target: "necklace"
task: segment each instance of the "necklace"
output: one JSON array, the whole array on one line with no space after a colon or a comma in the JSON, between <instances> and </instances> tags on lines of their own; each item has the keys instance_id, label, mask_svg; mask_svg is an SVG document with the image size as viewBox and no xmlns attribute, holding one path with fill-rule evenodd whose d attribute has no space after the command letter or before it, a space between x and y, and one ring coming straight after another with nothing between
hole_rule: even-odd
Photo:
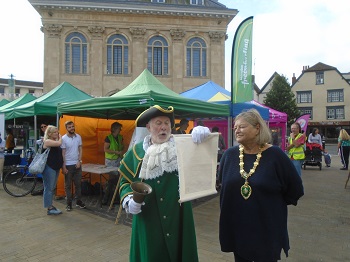
<instances>
[{"instance_id":1,"label":"necklace","mask_svg":"<svg viewBox=\"0 0 350 262\"><path fill-rule=\"evenodd\" d=\"M240 164L239 162L240 169L240 173L242 178L245 179L245 183L242 185L241 190L241 194L244 199L247 200L250 196L252 192L252 188L250 186L248 182L248 178L252 175L253 175L258 165L260 160L263 147L260 147L258 152L257 157L255 161L252 170L251 168L248 174L247 174L244 169L243 154L244 147L241 145L239 145L239 149L240 155L239 154Z\"/></svg>"}]
</instances>

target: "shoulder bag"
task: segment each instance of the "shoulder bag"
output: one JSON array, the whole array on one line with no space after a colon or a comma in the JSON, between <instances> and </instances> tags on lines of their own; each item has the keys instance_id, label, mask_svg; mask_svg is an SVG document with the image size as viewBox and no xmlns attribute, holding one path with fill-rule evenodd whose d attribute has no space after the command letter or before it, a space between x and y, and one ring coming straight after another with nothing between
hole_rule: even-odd
<instances>
[{"instance_id":1,"label":"shoulder bag","mask_svg":"<svg viewBox=\"0 0 350 262\"><path fill-rule=\"evenodd\" d=\"M47 148L42 154L42 145L34 157L34 158L29 166L29 172L32 174L39 174L43 172L46 164L48 155L50 151L50 148Z\"/></svg>"}]
</instances>

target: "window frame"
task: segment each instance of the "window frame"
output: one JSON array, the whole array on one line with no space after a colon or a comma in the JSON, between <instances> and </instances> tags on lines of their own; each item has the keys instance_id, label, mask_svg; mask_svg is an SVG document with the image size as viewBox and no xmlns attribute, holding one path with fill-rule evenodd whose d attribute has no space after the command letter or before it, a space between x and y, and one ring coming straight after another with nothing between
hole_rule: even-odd
<instances>
[{"instance_id":1,"label":"window frame","mask_svg":"<svg viewBox=\"0 0 350 262\"><path fill-rule=\"evenodd\" d=\"M115 75L129 75L129 42L127 38L121 34L114 34L109 36L106 43L106 74Z\"/></svg>"},{"instance_id":2,"label":"window frame","mask_svg":"<svg viewBox=\"0 0 350 262\"><path fill-rule=\"evenodd\" d=\"M301 115L306 114L310 114L310 120L314 119L313 118L313 107L298 107L298 111L299 110Z\"/></svg>"},{"instance_id":3,"label":"window frame","mask_svg":"<svg viewBox=\"0 0 350 262\"><path fill-rule=\"evenodd\" d=\"M199 37L192 37L187 41L186 46L186 71L185 73L187 77L207 77L208 72L207 71L208 65L207 46L205 40ZM198 61L197 62L194 60L198 59ZM197 56L198 58L195 57Z\"/></svg>"},{"instance_id":4,"label":"window frame","mask_svg":"<svg viewBox=\"0 0 350 262\"><path fill-rule=\"evenodd\" d=\"M168 42L163 36L157 35L150 37L150 38L147 43L147 67L150 72L154 75L159 76L168 76L169 74L169 46Z\"/></svg>"},{"instance_id":5,"label":"window frame","mask_svg":"<svg viewBox=\"0 0 350 262\"><path fill-rule=\"evenodd\" d=\"M327 103L342 102L344 102L344 90L342 89L333 89L331 90L327 90ZM337 94L338 92L338 96Z\"/></svg>"},{"instance_id":6,"label":"window frame","mask_svg":"<svg viewBox=\"0 0 350 262\"><path fill-rule=\"evenodd\" d=\"M327 106L326 109L326 119L328 120L332 120L345 119L345 113L344 106ZM332 110L332 114L331 112ZM340 112L341 111L343 112ZM334 117L331 117L332 116Z\"/></svg>"},{"instance_id":7,"label":"window frame","mask_svg":"<svg viewBox=\"0 0 350 262\"><path fill-rule=\"evenodd\" d=\"M297 104L308 103L312 103L312 91L297 91L296 94L297 94L296 99L297 97ZM301 96L306 95L306 101L304 101L305 99Z\"/></svg>"},{"instance_id":8,"label":"window frame","mask_svg":"<svg viewBox=\"0 0 350 262\"><path fill-rule=\"evenodd\" d=\"M316 85L323 85L324 83L324 71L320 71L316 72Z\"/></svg>"},{"instance_id":9,"label":"window frame","mask_svg":"<svg viewBox=\"0 0 350 262\"><path fill-rule=\"evenodd\" d=\"M190 4L193 5L204 5L204 1L206 0L190 0Z\"/></svg>"},{"instance_id":10,"label":"window frame","mask_svg":"<svg viewBox=\"0 0 350 262\"><path fill-rule=\"evenodd\" d=\"M86 37L82 33L74 31L70 33L66 36L64 44L65 46L65 53L64 51L65 59L65 65L64 63L65 68L64 72L67 74L88 74L88 42Z\"/></svg>"}]
</instances>

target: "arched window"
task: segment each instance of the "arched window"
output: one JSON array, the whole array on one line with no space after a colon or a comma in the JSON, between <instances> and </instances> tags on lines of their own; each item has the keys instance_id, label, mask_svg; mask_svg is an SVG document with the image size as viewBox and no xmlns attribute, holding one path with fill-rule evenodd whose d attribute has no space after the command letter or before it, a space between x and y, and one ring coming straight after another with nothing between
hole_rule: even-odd
<instances>
[{"instance_id":1,"label":"arched window","mask_svg":"<svg viewBox=\"0 0 350 262\"><path fill-rule=\"evenodd\" d=\"M123 35L117 34L116 34L109 37L107 43L107 74L128 74L128 63L129 59L128 54L128 43L127 39Z\"/></svg>"},{"instance_id":2,"label":"arched window","mask_svg":"<svg viewBox=\"0 0 350 262\"><path fill-rule=\"evenodd\" d=\"M148 62L147 66L149 71L154 75L168 75L168 44L167 42L163 37L159 36L153 36L148 42Z\"/></svg>"},{"instance_id":3,"label":"arched window","mask_svg":"<svg viewBox=\"0 0 350 262\"><path fill-rule=\"evenodd\" d=\"M83 34L76 32L70 34L66 37L65 44L65 72L69 74L87 74L87 42L85 37Z\"/></svg>"},{"instance_id":4,"label":"arched window","mask_svg":"<svg viewBox=\"0 0 350 262\"><path fill-rule=\"evenodd\" d=\"M206 45L203 39L196 37L194 37L189 40L186 47L186 75L189 76L198 77L202 77L207 75L207 50Z\"/></svg>"}]
</instances>

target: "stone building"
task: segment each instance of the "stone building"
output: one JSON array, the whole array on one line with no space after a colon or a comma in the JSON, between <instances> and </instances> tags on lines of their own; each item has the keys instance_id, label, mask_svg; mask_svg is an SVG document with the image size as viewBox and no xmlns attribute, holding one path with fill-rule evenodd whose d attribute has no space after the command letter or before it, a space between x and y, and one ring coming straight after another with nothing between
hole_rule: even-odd
<instances>
[{"instance_id":1,"label":"stone building","mask_svg":"<svg viewBox=\"0 0 350 262\"><path fill-rule=\"evenodd\" d=\"M38 82L22 80L17 80L13 79L14 83L13 86L13 90L11 90L11 88L9 84L10 79L0 78L0 99L14 100L28 93L32 94L33 96L38 97L42 95L43 93L43 84L42 82Z\"/></svg>"},{"instance_id":2,"label":"stone building","mask_svg":"<svg viewBox=\"0 0 350 262\"><path fill-rule=\"evenodd\" d=\"M94 96L108 96L114 94L128 85L146 68L161 81L164 85L178 93L211 80L224 87L225 71L225 45L227 26L239 11L235 9L230 9L214 0L65 0L28 0L42 18L42 30L44 34L44 92L47 92L65 80L83 91Z\"/></svg>"},{"instance_id":3,"label":"stone building","mask_svg":"<svg viewBox=\"0 0 350 262\"><path fill-rule=\"evenodd\" d=\"M325 135L328 141L333 141L335 142L339 134L340 129L343 128L350 131L350 123L349 119L350 115L350 106L349 102L350 92L350 88L349 73L341 74L336 67L330 66L323 63L318 63L310 67L304 66L301 75L297 78L293 76L291 89L296 98L298 108L302 114L310 114L311 116L308 127L308 135L315 126L319 129L321 134Z\"/></svg>"}]
</instances>

